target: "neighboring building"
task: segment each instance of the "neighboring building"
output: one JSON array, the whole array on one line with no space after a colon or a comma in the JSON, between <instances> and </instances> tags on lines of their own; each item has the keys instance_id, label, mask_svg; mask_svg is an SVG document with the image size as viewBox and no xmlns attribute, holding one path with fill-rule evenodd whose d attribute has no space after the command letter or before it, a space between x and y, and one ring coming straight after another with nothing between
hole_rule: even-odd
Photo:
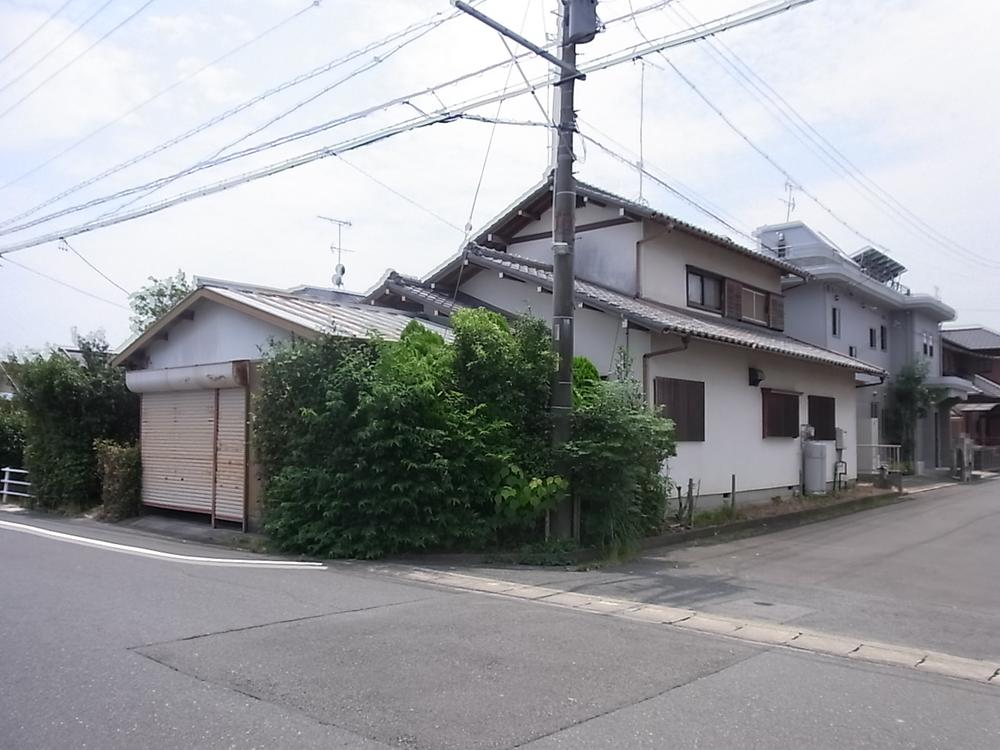
<instances>
[{"instance_id":1,"label":"neighboring building","mask_svg":"<svg viewBox=\"0 0 1000 750\"><path fill-rule=\"evenodd\" d=\"M200 286L124 347L113 363L125 366L127 387L141 395L142 500L146 505L206 514L213 520L240 523L244 529L256 526L261 516L260 476L253 455L248 416L249 397L257 385L257 364L272 344L327 333L361 339L374 332L388 339L397 339L412 317L399 311L329 300L330 294L294 293L265 287L200 281ZM424 322L429 327L449 337L449 330Z\"/></svg>"},{"instance_id":2,"label":"neighboring building","mask_svg":"<svg viewBox=\"0 0 1000 750\"><path fill-rule=\"evenodd\" d=\"M915 454L918 469L950 465L949 416L953 405L975 391L966 381L942 372L941 322L955 319L955 311L933 295L915 294L898 280L907 269L880 251L867 247L849 258L831 242L799 221L759 228L757 234L763 251L794 264L812 277L808 284L787 277L783 283L786 301L787 334L857 358L885 370L893 377L904 367L922 360L928 367L928 384L940 389L943 396L934 413L921 421L917 428ZM858 444L873 445L888 442L881 418L888 389L880 380L863 377L859 378L857 425Z\"/></svg>"},{"instance_id":3,"label":"neighboring building","mask_svg":"<svg viewBox=\"0 0 1000 750\"><path fill-rule=\"evenodd\" d=\"M802 459L801 425L811 424L827 448L827 481L834 479L836 429L847 428L843 449L848 478L854 478L855 373L878 378L883 368L787 336L782 279L785 275L808 276L786 261L756 252L722 237L599 189L579 183L575 263L577 312L575 334L575 352L592 360L604 376L613 373L618 350L624 350L649 400L661 405L676 424L677 456L670 461L669 474L679 487L693 480L707 506L722 499L730 491L731 475L736 475L738 497L743 501L787 495L800 486ZM545 182L521 198L477 236L467 250L419 281L390 271L368 296L368 301L442 319L461 306L482 306L512 314L527 313L551 320L551 182Z\"/></svg>"},{"instance_id":4,"label":"neighboring building","mask_svg":"<svg viewBox=\"0 0 1000 750\"><path fill-rule=\"evenodd\" d=\"M955 405L951 419L952 440L957 443L964 435L970 437L976 446L978 468L997 468L1000 464L1000 377L1000 334L986 328L963 326L942 330L942 368L945 375L965 379L974 390L966 402Z\"/></svg>"}]
</instances>

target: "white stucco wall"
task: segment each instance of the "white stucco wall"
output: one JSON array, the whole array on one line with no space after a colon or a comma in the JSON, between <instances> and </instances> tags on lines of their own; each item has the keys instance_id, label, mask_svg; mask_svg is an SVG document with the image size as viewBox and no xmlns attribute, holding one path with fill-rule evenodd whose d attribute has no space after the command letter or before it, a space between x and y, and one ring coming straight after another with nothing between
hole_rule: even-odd
<instances>
[{"instance_id":1,"label":"white stucco wall","mask_svg":"<svg viewBox=\"0 0 1000 750\"><path fill-rule=\"evenodd\" d=\"M781 293L780 271L759 261L677 231L667 231L665 227L652 222L646 222L639 253L639 273L640 295L665 304L683 307L687 305L687 265L728 277L769 292Z\"/></svg>"},{"instance_id":2,"label":"white stucco wall","mask_svg":"<svg viewBox=\"0 0 1000 750\"><path fill-rule=\"evenodd\" d=\"M169 327L167 340L157 339L146 348L150 368L168 368L242 360L258 360L270 340L285 341L292 337L290 332L214 302L202 300L193 306L194 320L179 320Z\"/></svg>"},{"instance_id":3,"label":"white stucco wall","mask_svg":"<svg viewBox=\"0 0 1000 750\"><path fill-rule=\"evenodd\" d=\"M800 425L808 422L808 394L836 398L836 426L846 430L844 457L848 464L848 478L856 478L856 414L854 376L851 371L734 347L691 340L688 350L650 359L646 392L652 394L652 378L671 377L705 382L705 442L678 442L676 457L669 462L669 475L677 485L685 487L689 478L701 484L701 495L715 495L729 491L732 473L737 475L737 493L773 490L767 496L784 494L800 483L801 441L797 438L763 438L762 389L748 385L748 368L753 367L763 370L766 376L762 387L800 392ZM834 443L830 440L827 444L827 481L833 481ZM679 343L675 337L655 336L652 345L657 350Z\"/></svg>"}]
</instances>

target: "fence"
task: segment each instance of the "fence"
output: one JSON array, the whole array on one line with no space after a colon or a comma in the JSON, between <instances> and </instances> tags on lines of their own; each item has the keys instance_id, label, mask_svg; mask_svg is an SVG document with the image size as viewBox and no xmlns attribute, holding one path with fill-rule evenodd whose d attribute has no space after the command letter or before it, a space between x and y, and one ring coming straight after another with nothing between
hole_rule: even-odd
<instances>
[{"instance_id":1,"label":"fence","mask_svg":"<svg viewBox=\"0 0 1000 750\"><path fill-rule=\"evenodd\" d=\"M1000 446L992 446L976 445L973 449L973 466L975 470L992 471L996 471L1000 470Z\"/></svg>"},{"instance_id":2,"label":"fence","mask_svg":"<svg viewBox=\"0 0 1000 750\"><path fill-rule=\"evenodd\" d=\"M902 469L901 454L901 445L883 444L858 444L857 449L858 474L878 474L880 469L884 468L889 471L898 471Z\"/></svg>"},{"instance_id":3,"label":"fence","mask_svg":"<svg viewBox=\"0 0 1000 750\"><path fill-rule=\"evenodd\" d=\"M0 502L7 503L9 497L24 498L32 497L30 490L31 484L27 480L27 470L8 467L2 469L3 474L2 485L0 488ZM20 477L20 479L11 478L13 475Z\"/></svg>"}]
</instances>

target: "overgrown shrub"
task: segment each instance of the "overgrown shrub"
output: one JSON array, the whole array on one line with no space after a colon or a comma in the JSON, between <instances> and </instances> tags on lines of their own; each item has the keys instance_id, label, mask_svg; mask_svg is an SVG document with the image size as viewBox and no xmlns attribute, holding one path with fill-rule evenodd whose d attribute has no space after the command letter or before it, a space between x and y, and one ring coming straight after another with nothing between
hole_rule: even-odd
<instances>
[{"instance_id":1,"label":"overgrown shrub","mask_svg":"<svg viewBox=\"0 0 1000 750\"><path fill-rule=\"evenodd\" d=\"M564 448L564 460L569 468L572 492L581 509L581 538L584 544L596 545L612 553L625 552L641 538L661 531L669 498L669 482L660 472L667 457L674 454L673 424L648 408L637 384L633 380L595 382L587 389L588 395L576 404L573 414L573 438Z\"/></svg>"},{"instance_id":2,"label":"overgrown shrub","mask_svg":"<svg viewBox=\"0 0 1000 750\"><path fill-rule=\"evenodd\" d=\"M511 324L491 311L469 310L453 316L453 345L414 321L397 343L330 338L295 342L275 349L261 368L261 388L254 404L254 430L265 477L265 528L281 549L314 555L369 558L410 551L461 549L515 549L544 540L544 515L567 495L567 481L555 473L548 400L555 361L547 328L541 321L525 318ZM671 429L643 406L641 396L627 400L628 413L601 423L601 408L625 408L611 397L622 390L601 382L593 368L577 418L585 432L573 449L573 473L590 482L585 463L591 461L618 492L577 491L595 515L594 527L603 530L611 518L614 531L608 539L588 529L588 538L610 543L653 527L661 517L666 492L653 457L664 453L662 431ZM617 439L600 452L599 442ZM615 486L615 473L628 489ZM617 452L615 461L604 454Z\"/></svg>"},{"instance_id":3,"label":"overgrown shrub","mask_svg":"<svg viewBox=\"0 0 1000 750\"><path fill-rule=\"evenodd\" d=\"M138 515L141 508L141 475L142 471L140 450L138 443L123 443L108 439L99 439L94 442L98 474L101 484L101 502L100 515L104 520L117 521Z\"/></svg>"},{"instance_id":4,"label":"overgrown shrub","mask_svg":"<svg viewBox=\"0 0 1000 750\"><path fill-rule=\"evenodd\" d=\"M105 343L101 339L81 339L77 342L83 354L82 363L58 351L36 355L17 363L18 391L16 402L23 414L25 431L25 463L32 483L33 505L48 509L88 507L100 500L100 487L93 441L104 438L128 441L136 439L138 428L138 398L125 388L123 371L110 365L111 356Z\"/></svg>"},{"instance_id":5,"label":"overgrown shrub","mask_svg":"<svg viewBox=\"0 0 1000 750\"><path fill-rule=\"evenodd\" d=\"M24 422L22 413L12 401L5 399L0 399L0 468L7 467L22 468L24 461Z\"/></svg>"}]
</instances>

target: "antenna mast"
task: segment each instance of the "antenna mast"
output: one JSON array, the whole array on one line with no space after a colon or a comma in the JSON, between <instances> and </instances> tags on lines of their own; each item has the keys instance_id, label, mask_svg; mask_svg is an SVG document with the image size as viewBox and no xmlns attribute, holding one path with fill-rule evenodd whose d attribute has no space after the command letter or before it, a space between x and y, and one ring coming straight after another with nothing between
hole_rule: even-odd
<instances>
[{"instance_id":1,"label":"antenna mast","mask_svg":"<svg viewBox=\"0 0 1000 750\"><path fill-rule=\"evenodd\" d=\"M336 253L337 260L332 280L335 286L339 288L343 286L343 278L346 272L346 269L342 262L342 252L353 252L342 247L342 231L344 227L351 227L352 223L349 221L318 215L317 218L336 225L337 227L337 239L336 243L331 243L330 250Z\"/></svg>"}]
</instances>

